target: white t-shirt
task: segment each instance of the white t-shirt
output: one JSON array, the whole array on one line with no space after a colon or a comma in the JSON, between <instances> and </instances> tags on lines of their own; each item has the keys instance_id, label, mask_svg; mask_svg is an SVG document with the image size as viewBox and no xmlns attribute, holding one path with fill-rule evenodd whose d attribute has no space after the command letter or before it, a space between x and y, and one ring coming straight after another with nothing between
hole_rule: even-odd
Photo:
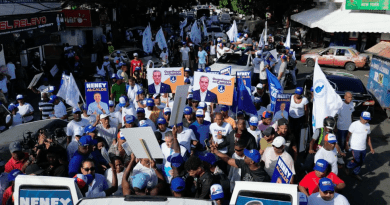
<instances>
[{"instance_id":1,"label":"white t-shirt","mask_svg":"<svg viewBox=\"0 0 390 205\"><path fill-rule=\"evenodd\" d=\"M177 133L177 139L179 144L183 146L189 151L191 150L191 141L197 141L197 139L194 133L191 129L184 127L183 126L183 131L181 133Z\"/></svg>"},{"instance_id":2,"label":"white t-shirt","mask_svg":"<svg viewBox=\"0 0 390 205\"><path fill-rule=\"evenodd\" d=\"M160 131L160 129L155 130L159 132L162 134L162 140L166 139L165 138L165 133L169 131L171 131L171 129L167 127L165 131L164 132Z\"/></svg>"},{"instance_id":3,"label":"white t-shirt","mask_svg":"<svg viewBox=\"0 0 390 205\"><path fill-rule=\"evenodd\" d=\"M16 79L15 71L16 69L15 65L13 63L9 63L8 62L7 67L8 71L7 69L8 75L12 76L11 77L11 80Z\"/></svg>"},{"instance_id":4,"label":"white t-shirt","mask_svg":"<svg viewBox=\"0 0 390 205\"><path fill-rule=\"evenodd\" d=\"M24 103L24 104L22 107L19 103L18 109L19 109L18 113L19 112L21 116L22 116L31 112L34 112L34 110L32 106L28 103ZM28 117L23 117L23 122L28 122L33 120L33 116L26 116Z\"/></svg>"},{"instance_id":5,"label":"white t-shirt","mask_svg":"<svg viewBox=\"0 0 390 205\"><path fill-rule=\"evenodd\" d=\"M104 128L102 124L98 124L96 127L98 134L97 132L97 136L101 137L105 139L109 147L111 145L113 141L116 138L117 134L117 129L116 127L112 127L108 128L109 129Z\"/></svg>"},{"instance_id":6,"label":"white t-shirt","mask_svg":"<svg viewBox=\"0 0 390 205\"><path fill-rule=\"evenodd\" d=\"M217 58L219 58L224 55L224 53L228 51L230 49L226 47L220 48L218 45L217 50Z\"/></svg>"},{"instance_id":7,"label":"white t-shirt","mask_svg":"<svg viewBox=\"0 0 390 205\"><path fill-rule=\"evenodd\" d=\"M133 101L137 98L136 97L138 90L140 90L140 89L139 85L135 84L133 87L133 89L130 85L127 93L128 98L132 101Z\"/></svg>"},{"instance_id":8,"label":"white t-shirt","mask_svg":"<svg viewBox=\"0 0 390 205\"><path fill-rule=\"evenodd\" d=\"M247 128L247 131L253 135L255 137L257 146L259 146L259 142L262 137L262 133L261 132L257 127L256 125L256 130L254 130L254 131L250 129L250 127Z\"/></svg>"},{"instance_id":9,"label":"white t-shirt","mask_svg":"<svg viewBox=\"0 0 390 205\"><path fill-rule=\"evenodd\" d=\"M364 150L366 149L366 145L367 135L369 135L371 133L370 126L368 123L364 124L361 123L360 120L352 123L349 128L348 131L352 133L350 140L350 148L354 150Z\"/></svg>"},{"instance_id":10,"label":"white t-shirt","mask_svg":"<svg viewBox=\"0 0 390 205\"><path fill-rule=\"evenodd\" d=\"M216 53L216 45L212 45L212 47L210 44L210 55L215 55Z\"/></svg>"},{"instance_id":11,"label":"white t-shirt","mask_svg":"<svg viewBox=\"0 0 390 205\"><path fill-rule=\"evenodd\" d=\"M341 108L337 111L338 117L337 126L338 130L348 130L348 129L352 122L351 115L352 117L352 112L354 111L354 107L353 103L346 104L344 101L343 104Z\"/></svg>"},{"instance_id":12,"label":"white t-shirt","mask_svg":"<svg viewBox=\"0 0 390 205\"><path fill-rule=\"evenodd\" d=\"M118 127L119 123L123 122L122 121L121 119L122 117L121 112L117 111L113 111L115 112L110 112L109 117L110 115L110 125L115 126L113 127Z\"/></svg>"},{"instance_id":13,"label":"white t-shirt","mask_svg":"<svg viewBox=\"0 0 390 205\"><path fill-rule=\"evenodd\" d=\"M122 185L122 181L124 170L122 172L118 173L117 174L118 186L118 190L111 195L115 196L123 196ZM106 170L104 175L106 178L108 186L111 187L112 183L112 169L110 168Z\"/></svg>"},{"instance_id":14,"label":"white t-shirt","mask_svg":"<svg viewBox=\"0 0 390 205\"><path fill-rule=\"evenodd\" d=\"M264 61L261 61L260 66L260 79L262 80L266 80L267 78L267 74L266 69L268 68L265 68Z\"/></svg>"},{"instance_id":15,"label":"white t-shirt","mask_svg":"<svg viewBox=\"0 0 390 205\"><path fill-rule=\"evenodd\" d=\"M73 120L68 123L67 128L67 132L66 130L67 136L72 136L72 142L75 138L75 133L74 131L81 128L79 127L82 127L83 131L85 127L90 125L88 120L81 118L81 120L77 122Z\"/></svg>"},{"instance_id":16,"label":"white t-shirt","mask_svg":"<svg viewBox=\"0 0 390 205\"><path fill-rule=\"evenodd\" d=\"M276 154L273 148L274 147L270 147L266 148L262 156L261 155L261 160L264 161L265 165L264 169L271 178L272 176L276 166L277 161L279 157L279 155ZM288 154L285 150L280 156L289 168L292 172L294 176L295 174L294 162L290 154Z\"/></svg>"},{"instance_id":17,"label":"white t-shirt","mask_svg":"<svg viewBox=\"0 0 390 205\"><path fill-rule=\"evenodd\" d=\"M215 143L220 144L225 140L223 139L218 139L217 136L220 131L222 136L226 136L232 131L232 127L229 123L223 122L222 126L220 126L216 123L212 123L209 128L209 132L212 136ZM228 147L225 147L220 150L218 150L222 153L227 153Z\"/></svg>"},{"instance_id":18,"label":"white t-shirt","mask_svg":"<svg viewBox=\"0 0 390 205\"><path fill-rule=\"evenodd\" d=\"M350 205L350 204L347 199L343 195L336 193L334 193L334 197L332 200L328 201L323 200L321 197L319 192L315 193L314 193L308 197L308 205Z\"/></svg>"},{"instance_id":19,"label":"white t-shirt","mask_svg":"<svg viewBox=\"0 0 390 205\"><path fill-rule=\"evenodd\" d=\"M125 123L123 118L125 117L123 116L130 115L136 116L135 108L134 108L132 104L127 107L122 107L122 113L121 117L122 115L121 120L123 126Z\"/></svg>"},{"instance_id":20,"label":"white t-shirt","mask_svg":"<svg viewBox=\"0 0 390 205\"><path fill-rule=\"evenodd\" d=\"M289 114L292 118L299 118L305 115L305 111L304 108L309 102L306 97L302 97L302 99L301 103L297 104L295 103L294 99L294 95L292 95L291 98L291 100Z\"/></svg>"},{"instance_id":21,"label":"white t-shirt","mask_svg":"<svg viewBox=\"0 0 390 205\"><path fill-rule=\"evenodd\" d=\"M54 105L54 115L56 118L60 118L64 116L65 115L67 115L66 108L63 102L61 101L56 105Z\"/></svg>"},{"instance_id":22,"label":"white t-shirt","mask_svg":"<svg viewBox=\"0 0 390 205\"><path fill-rule=\"evenodd\" d=\"M169 184L172 178L172 177L169 173L169 172L172 168L171 167L171 163L167 160L169 156L170 156L175 153L173 149L167 147L166 143L162 143L164 144L161 144L161 149L164 157L163 162L164 167L164 171L163 175L167 180ZM187 151L187 150L184 146L180 146L180 152L183 157L184 157Z\"/></svg>"},{"instance_id":23,"label":"white t-shirt","mask_svg":"<svg viewBox=\"0 0 390 205\"><path fill-rule=\"evenodd\" d=\"M336 148L330 151L327 150L323 147L321 147L317 152L315 155L315 159L314 162L315 162L319 159L323 159L327 161L332 167L332 172L336 174L337 176L338 172L337 157L337 153Z\"/></svg>"},{"instance_id":24,"label":"white t-shirt","mask_svg":"<svg viewBox=\"0 0 390 205\"><path fill-rule=\"evenodd\" d=\"M182 54L182 60L189 60L189 55L188 54L190 51L191 50L187 47L184 48L183 46L180 50L180 51Z\"/></svg>"},{"instance_id":25,"label":"white t-shirt","mask_svg":"<svg viewBox=\"0 0 390 205\"><path fill-rule=\"evenodd\" d=\"M13 117L13 121L11 126L8 127L11 128L15 126L23 123L21 115L17 112ZM6 117L6 123L9 123L11 119L11 117L12 116L8 115Z\"/></svg>"}]
</instances>

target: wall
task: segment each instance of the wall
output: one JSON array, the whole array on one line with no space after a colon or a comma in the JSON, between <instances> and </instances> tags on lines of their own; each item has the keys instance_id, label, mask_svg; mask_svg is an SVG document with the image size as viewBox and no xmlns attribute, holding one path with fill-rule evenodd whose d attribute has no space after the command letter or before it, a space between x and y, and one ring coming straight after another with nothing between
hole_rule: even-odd
<instances>
[{"instance_id":1,"label":"wall","mask_svg":"<svg viewBox=\"0 0 390 205\"><path fill-rule=\"evenodd\" d=\"M5 65L6 64L5 59L4 52L4 48L0 53L0 66L3 65ZM0 46L3 46L1 43Z\"/></svg>"},{"instance_id":2,"label":"wall","mask_svg":"<svg viewBox=\"0 0 390 205\"><path fill-rule=\"evenodd\" d=\"M68 28L64 31L59 32L57 33L61 35L61 43L58 43L61 45L67 43L70 45L85 45L86 43L86 35L84 31L88 30L92 30L93 32L93 38L95 39L99 38L102 34L103 33L103 29L100 27L92 27L90 28ZM72 35L72 30L74 30L74 35Z\"/></svg>"},{"instance_id":3,"label":"wall","mask_svg":"<svg viewBox=\"0 0 390 205\"><path fill-rule=\"evenodd\" d=\"M50 9L59 8L60 11L62 3L58 2L59 3L39 3L41 4L35 3L27 3L25 4L26 6L23 5L23 3L18 4L14 4L10 3L0 4L0 16L11 15L27 14L32 13L42 12L42 10L46 11Z\"/></svg>"}]
</instances>

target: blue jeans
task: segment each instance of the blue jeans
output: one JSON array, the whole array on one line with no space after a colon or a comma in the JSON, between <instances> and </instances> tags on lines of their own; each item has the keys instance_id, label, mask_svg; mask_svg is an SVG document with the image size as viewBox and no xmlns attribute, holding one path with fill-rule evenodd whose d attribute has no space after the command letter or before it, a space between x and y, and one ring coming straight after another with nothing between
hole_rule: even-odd
<instances>
[{"instance_id":1,"label":"blue jeans","mask_svg":"<svg viewBox=\"0 0 390 205\"><path fill-rule=\"evenodd\" d=\"M206 64L204 64L198 63L198 69L203 69L201 70L205 71Z\"/></svg>"},{"instance_id":2,"label":"blue jeans","mask_svg":"<svg viewBox=\"0 0 390 205\"><path fill-rule=\"evenodd\" d=\"M354 159L352 160L347 164L347 168L352 169L354 174L358 175L360 171L366 156L366 150L352 150L353 157Z\"/></svg>"},{"instance_id":3,"label":"blue jeans","mask_svg":"<svg viewBox=\"0 0 390 205\"><path fill-rule=\"evenodd\" d=\"M348 134L348 130L338 130L337 135L337 140L341 150L345 150L345 146L347 134Z\"/></svg>"}]
</instances>

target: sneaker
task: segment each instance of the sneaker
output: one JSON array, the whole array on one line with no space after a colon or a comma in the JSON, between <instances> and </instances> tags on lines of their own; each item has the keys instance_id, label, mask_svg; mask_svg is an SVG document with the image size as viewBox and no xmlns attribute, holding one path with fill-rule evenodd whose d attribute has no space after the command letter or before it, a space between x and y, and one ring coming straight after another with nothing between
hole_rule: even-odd
<instances>
[{"instance_id":1,"label":"sneaker","mask_svg":"<svg viewBox=\"0 0 390 205\"><path fill-rule=\"evenodd\" d=\"M356 174L351 175L358 180L361 181L364 179L360 178L362 177Z\"/></svg>"}]
</instances>

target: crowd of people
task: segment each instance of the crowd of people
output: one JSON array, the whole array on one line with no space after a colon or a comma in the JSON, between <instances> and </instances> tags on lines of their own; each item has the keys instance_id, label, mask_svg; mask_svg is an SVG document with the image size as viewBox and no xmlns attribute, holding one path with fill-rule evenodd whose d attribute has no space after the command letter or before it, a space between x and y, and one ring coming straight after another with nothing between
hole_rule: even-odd
<instances>
[{"instance_id":1,"label":"crowd of people","mask_svg":"<svg viewBox=\"0 0 390 205\"><path fill-rule=\"evenodd\" d=\"M161 92L148 93L145 75L148 69L135 53L129 65L122 63L120 53L113 63L108 61L108 57L103 57L103 63L96 68L96 73L110 79L110 98L107 109L98 104L90 109L84 104L72 108L71 117L64 100L55 95L55 91L44 77L42 85L31 90L41 95L39 106L34 108L23 95L12 91L14 67L12 63L7 64L8 72L0 74L2 79L9 79L10 84L0 85L1 91L4 95L17 101L9 104L6 125L9 129L17 129L18 125L36 120L55 119L69 120L66 129L66 144L59 145L45 128L38 131L36 144L28 154L19 141L12 142L9 146L11 158L0 161L0 192L3 196L1 201L3 205L12 204L15 178L20 174L74 178L84 197L97 197L131 195L153 195L210 199L220 204L228 204L236 181L270 182L278 159L282 159L293 174L290 184L298 184L298 190L308 196L310 204L349 204L347 200L341 193L347 184L338 176L339 169L343 169L350 175L361 181L359 174L366 154L366 145L370 147L370 152L374 153L370 138L370 112L362 112L359 121L352 122L352 113L354 109L351 93L346 92L343 106L338 112L337 118L330 116L324 119L324 127L314 131L305 157L299 157L306 152L300 153L301 128L309 123L313 97L303 96L303 88L297 87L291 98L291 104L288 112L275 113L271 112L266 69L274 73L284 86L286 70L295 70L296 60L293 52L288 47L284 48L276 60L272 55L268 44L272 44L272 34L264 43L256 41L247 34L240 34L236 43L225 45L219 38L203 47L194 45L189 37L185 41L177 40L168 50L178 49L180 56L179 60L185 69L184 79L186 84L194 84L193 71L208 72L208 66L216 58L221 58L227 52L237 52L256 56L253 60L254 71L252 81L251 99L257 110L257 115L250 115L242 111L233 111L230 106L202 101L190 91L184 108L182 122L170 127L171 114L174 107L174 94ZM136 158L121 130L126 129L137 129L137 127L151 127L163 153L164 159ZM80 59L71 49L66 49L67 58L72 59L72 65ZM353 159L344 166L343 157L352 149ZM40 119L34 119L34 110L40 110ZM74 72L81 67L69 66L68 72ZM189 48L198 50L193 56ZM168 61L165 53L160 60ZM8 96L7 85L10 91Z\"/></svg>"}]
</instances>

